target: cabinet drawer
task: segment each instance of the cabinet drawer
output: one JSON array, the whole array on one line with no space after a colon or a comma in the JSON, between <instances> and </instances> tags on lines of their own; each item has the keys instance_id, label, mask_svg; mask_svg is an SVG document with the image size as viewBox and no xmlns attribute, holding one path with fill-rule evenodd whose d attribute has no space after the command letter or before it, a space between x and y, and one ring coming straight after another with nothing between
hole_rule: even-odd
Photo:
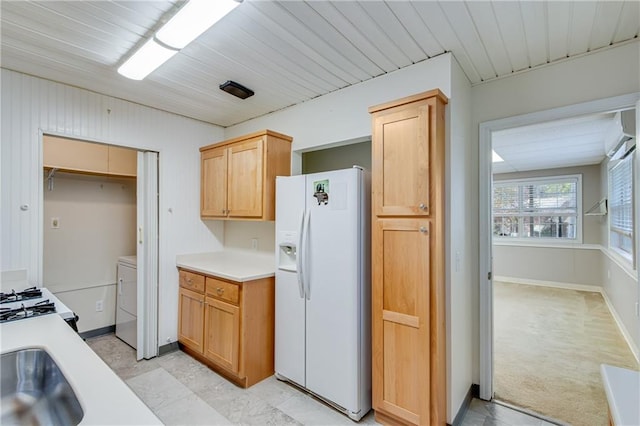
<instances>
[{"instance_id":1,"label":"cabinet drawer","mask_svg":"<svg viewBox=\"0 0 640 426\"><path fill-rule=\"evenodd\" d=\"M206 291L207 295L236 304L238 304L239 296L239 285L207 277L206 280Z\"/></svg>"},{"instance_id":2,"label":"cabinet drawer","mask_svg":"<svg viewBox=\"0 0 640 426\"><path fill-rule=\"evenodd\" d=\"M189 289L203 293L205 290L205 278L204 276L181 270L180 269L179 279L181 287Z\"/></svg>"}]
</instances>

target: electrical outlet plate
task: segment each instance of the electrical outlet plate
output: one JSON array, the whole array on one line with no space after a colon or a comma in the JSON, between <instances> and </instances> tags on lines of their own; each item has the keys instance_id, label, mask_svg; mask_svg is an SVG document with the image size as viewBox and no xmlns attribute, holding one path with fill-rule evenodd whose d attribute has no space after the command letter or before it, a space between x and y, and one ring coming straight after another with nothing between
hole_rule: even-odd
<instances>
[{"instance_id":1,"label":"electrical outlet plate","mask_svg":"<svg viewBox=\"0 0 640 426\"><path fill-rule=\"evenodd\" d=\"M252 238L251 241L251 249L255 251L259 250L258 249L258 238Z\"/></svg>"},{"instance_id":2,"label":"electrical outlet plate","mask_svg":"<svg viewBox=\"0 0 640 426\"><path fill-rule=\"evenodd\" d=\"M51 228L54 229L59 229L60 225L60 221L59 218L55 217L52 217L51 220Z\"/></svg>"},{"instance_id":3,"label":"electrical outlet plate","mask_svg":"<svg viewBox=\"0 0 640 426\"><path fill-rule=\"evenodd\" d=\"M102 312L103 310L103 301L101 300L97 301L96 302L96 312Z\"/></svg>"}]
</instances>

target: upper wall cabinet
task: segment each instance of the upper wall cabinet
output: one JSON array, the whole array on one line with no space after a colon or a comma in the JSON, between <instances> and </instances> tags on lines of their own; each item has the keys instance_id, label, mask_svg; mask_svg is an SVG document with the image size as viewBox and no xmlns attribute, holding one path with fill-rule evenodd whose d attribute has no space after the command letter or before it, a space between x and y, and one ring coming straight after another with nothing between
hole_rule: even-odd
<instances>
[{"instance_id":1,"label":"upper wall cabinet","mask_svg":"<svg viewBox=\"0 0 640 426\"><path fill-rule=\"evenodd\" d=\"M275 220L275 176L290 176L291 150L291 137L268 130L266 130L200 148L201 154L201 217L210 219Z\"/></svg>"},{"instance_id":2,"label":"upper wall cabinet","mask_svg":"<svg viewBox=\"0 0 640 426\"><path fill-rule=\"evenodd\" d=\"M45 168L53 168L71 172L92 174L136 177L137 171L137 150L94 143L47 135L43 135L43 163Z\"/></svg>"}]
</instances>

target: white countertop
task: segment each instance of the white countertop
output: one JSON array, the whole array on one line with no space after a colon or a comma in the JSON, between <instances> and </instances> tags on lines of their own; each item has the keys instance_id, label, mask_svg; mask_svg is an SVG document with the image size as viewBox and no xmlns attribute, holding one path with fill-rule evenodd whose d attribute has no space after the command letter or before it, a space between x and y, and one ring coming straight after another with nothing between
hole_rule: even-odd
<instances>
[{"instance_id":1,"label":"white countertop","mask_svg":"<svg viewBox=\"0 0 640 426\"><path fill-rule=\"evenodd\" d=\"M138 397L90 348L57 314L38 317L0 324L2 354L25 348L44 348L57 364L73 389L85 414L80 425L149 425L153 424L158 425L163 424Z\"/></svg>"},{"instance_id":2,"label":"white countertop","mask_svg":"<svg viewBox=\"0 0 640 426\"><path fill-rule=\"evenodd\" d=\"M273 253L268 253L249 251L239 251L228 250L208 253L186 254L176 256L176 263L178 267L201 273L235 281L242 282L271 277L275 276L275 259Z\"/></svg>"},{"instance_id":3,"label":"white countertop","mask_svg":"<svg viewBox=\"0 0 640 426\"><path fill-rule=\"evenodd\" d=\"M640 372L623 368L602 364L601 367L601 373L611 415L613 421L616 426L635 426L640 425Z\"/></svg>"}]
</instances>

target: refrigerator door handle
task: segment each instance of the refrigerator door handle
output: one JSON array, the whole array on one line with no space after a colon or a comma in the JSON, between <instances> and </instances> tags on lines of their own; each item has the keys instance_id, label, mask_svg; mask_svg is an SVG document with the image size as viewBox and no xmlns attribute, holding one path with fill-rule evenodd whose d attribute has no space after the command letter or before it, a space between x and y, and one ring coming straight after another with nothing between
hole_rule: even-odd
<instances>
[{"instance_id":1,"label":"refrigerator door handle","mask_svg":"<svg viewBox=\"0 0 640 426\"><path fill-rule=\"evenodd\" d=\"M305 223L303 235L303 246L304 246L302 263L307 279L304 280L304 292L307 300L310 300L310 274L307 274L308 262L308 251L310 228L310 220L311 212L309 209L306 214L306 218Z\"/></svg>"},{"instance_id":2,"label":"refrigerator door handle","mask_svg":"<svg viewBox=\"0 0 640 426\"><path fill-rule=\"evenodd\" d=\"M296 260L296 264L297 278L300 296L300 298L304 298L304 277L302 267L302 256L304 251L302 243L303 237L305 213L302 209L300 216L300 225L299 229L297 247Z\"/></svg>"}]
</instances>

